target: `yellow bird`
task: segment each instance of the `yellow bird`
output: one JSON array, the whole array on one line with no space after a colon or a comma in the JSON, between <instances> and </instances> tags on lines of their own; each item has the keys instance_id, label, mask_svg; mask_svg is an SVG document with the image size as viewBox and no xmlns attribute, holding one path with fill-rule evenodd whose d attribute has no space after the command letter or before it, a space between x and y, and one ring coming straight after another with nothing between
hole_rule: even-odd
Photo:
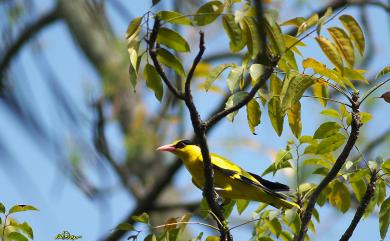
<instances>
[{"instance_id":1,"label":"yellow bird","mask_svg":"<svg viewBox=\"0 0 390 241\"><path fill-rule=\"evenodd\" d=\"M289 191L289 187L281 183L268 181L257 175L246 171L232 162L216 154L211 154L211 160L214 172L214 179L215 189L218 194L224 198L229 199L242 199L263 202L278 208L286 209L295 207L300 209L299 205L287 200L287 196L279 192L282 191ZM198 188L202 189L205 181L204 174L203 160L200 148L189 140L178 140L173 143L159 147L157 150L171 152L180 158L183 162L185 166L192 176L192 181Z\"/></svg>"}]
</instances>

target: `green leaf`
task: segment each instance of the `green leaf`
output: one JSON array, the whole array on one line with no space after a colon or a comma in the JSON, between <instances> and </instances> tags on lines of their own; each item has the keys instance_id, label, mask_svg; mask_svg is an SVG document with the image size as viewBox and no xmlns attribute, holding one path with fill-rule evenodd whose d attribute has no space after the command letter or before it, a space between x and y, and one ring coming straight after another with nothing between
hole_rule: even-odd
<instances>
[{"instance_id":1,"label":"green leaf","mask_svg":"<svg viewBox=\"0 0 390 241\"><path fill-rule=\"evenodd\" d=\"M269 229L273 235L277 236L275 237L279 237L279 236L282 230L282 228L281 224L277 218L273 218L272 220L265 219L265 222L269 228Z\"/></svg>"},{"instance_id":2,"label":"green leaf","mask_svg":"<svg viewBox=\"0 0 390 241\"><path fill-rule=\"evenodd\" d=\"M232 67L227 79L227 83L228 87L232 94L233 93L234 93L237 88L242 80L243 76L243 72L244 70L242 66L234 66L236 67Z\"/></svg>"},{"instance_id":3,"label":"green leaf","mask_svg":"<svg viewBox=\"0 0 390 241\"><path fill-rule=\"evenodd\" d=\"M319 36L315 38L317 39L316 40L322 50L330 61L341 71L343 70L343 62L338 53L337 49L334 44L324 37L320 36Z\"/></svg>"},{"instance_id":4,"label":"green leaf","mask_svg":"<svg viewBox=\"0 0 390 241\"><path fill-rule=\"evenodd\" d=\"M202 26L207 25L211 23L223 12L224 6L222 2L218 1L210 1L205 4L198 9L194 17L194 21L198 26Z\"/></svg>"},{"instance_id":5,"label":"green leaf","mask_svg":"<svg viewBox=\"0 0 390 241\"><path fill-rule=\"evenodd\" d=\"M0 213L5 213L6 209L3 203L0 202Z\"/></svg>"},{"instance_id":6,"label":"green leaf","mask_svg":"<svg viewBox=\"0 0 390 241\"><path fill-rule=\"evenodd\" d=\"M241 50L245 45L246 41L245 35L242 33L241 29L234 19L234 15L230 14L227 14L222 17L222 21L223 27L230 40L229 45L231 51L233 52L237 52Z\"/></svg>"},{"instance_id":7,"label":"green leaf","mask_svg":"<svg viewBox=\"0 0 390 241\"><path fill-rule=\"evenodd\" d=\"M310 76L298 74L292 77L286 77L283 83L282 89L280 95L281 95L282 105L282 110L284 114L287 110L288 110L295 104L299 101L306 89L307 89L314 83L313 79Z\"/></svg>"},{"instance_id":8,"label":"green leaf","mask_svg":"<svg viewBox=\"0 0 390 241\"><path fill-rule=\"evenodd\" d=\"M328 169L330 169L332 166L332 164L325 160L317 158L312 158L304 160L303 164L306 165L316 165L324 167Z\"/></svg>"},{"instance_id":9,"label":"green leaf","mask_svg":"<svg viewBox=\"0 0 390 241\"><path fill-rule=\"evenodd\" d=\"M116 230L130 231L134 230L134 226L132 224L128 223L122 223L118 225L117 226L115 229Z\"/></svg>"},{"instance_id":10,"label":"green leaf","mask_svg":"<svg viewBox=\"0 0 390 241\"><path fill-rule=\"evenodd\" d=\"M229 97L225 105L225 109L227 109L233 106L234 106L243 99L247 96L247 92L243 91L240 91L235 93ZM235 111L227 116L227 119L232 122L234 121L234 118L238 111Z\"/></svg>"},{"instance_id":11,"label":"green leaf","mask_svg":"<svg viewBox=\"0 0 390 241\"><path fill-rule=\"evenodd\" d=\"M299 139L300 144L306 143L310 143L314 140L313 139L311 136L300 136Z\"/></svg>"},{"instance_id":12,"label":"green leaf","mask_svg":"<svg viewBox=\"0 0 390 241\"><path fill-rule=\"evenodd\" d=\"M246 34L248 52L252 59L256 57L260 51L261 49L261 39L259 35L257 27L257 23L255 19L253 17L245 16L243 20L244 24L243 32L244 30Z\"/></svg>"},{"instance_id":13,"label":"green leaf","mask_svg":"<svg viewBox=\"0 0 390 241\"><path fill-rule=\"evenodd\" d=\"M323 139L331 136L338 132L341 127L338 123L334 122L324 122L326 123L321 124L315 132L313 136L314 139Z\"/></svg>"},{"instance_id":14,"label":"green leaf","mask_svg":"<svg viewBox=\"0 0 390 241\"><path fill-rule=\"evenodd\" d=\"M12 213L27 211L38 211L38 209L30 205L16 205L14 206L9 210L8 215Z\"/></svg>"},{"instance_id":15,"label":"green leaf","mask_svg":"<svg viewBox=\"0 0 390 241\"><path fill-rule=\"evenodd\" d=\"M382 239L385 239L390 221L390 197L383 202L380 208L379 215L379 220L380 234Z\"/></svg>"},{"instance_id":16,"label":"green leaf","mask_svg":"<svg viewBox=\"0 0 390 241\"><path fill-rule=\"evenodd\" d=\"M286 26L290 25L298 27L303 23L304 23L306 19L303 17L296 17L292 19L290 19L282 23L281 26Z\"/></svg>"},{"instance_id":17,"label":"green leaf","mask_svg":"<svg viewBox=\"0 0 390 241\"><path fill-rule=\"evenodd\" d=\"M339 118L339 114L338 111L331 109L326 109L324 110L320 113L320 114L331 117L338 118Z\"/></svg>"},{"instance_id":18,"label":"green leaf","mask_svg":"<svg viewBox=\"0 0 390 241\"><path fill-rule=\"evenodd\" d=\"M339 133L338 133L333 134L333 135L321 140L321 141L318 145L316 153L318 154L322 154L329 153L329 152L337 150L338 148L344 144L346 137L343 135Z\"/></svg>"},{"instance_id":19,"label":"green leaf","mask_svg":"<svg viewBox=\"0 0 390 241\"><path fill-rule=\"evenodd\" d=\"M220 237L216 236L208 236L205 241L220 241Z\"/></svg>"},{"instance_id":20,"label":"green leaf","mask_svg":"<svg viewBox=\"0 0 390 241\"><path fill-rule=\"evenodd\" d=\"M174 11L161 11L157 13L157 17L158 15L160 19L174 24L187 25L191 25L191 20L182 14Z\"/></svg>"},{"instance_id":21,"label":"green leaf","mask_svg":"<svg viewBox=\"0 0 390 241\"><path fill-rule=\"evenodd\" d=\"M232 67L236 65L232 63L227 63L229 64L222 64L214 68L207 77L204 83L204 87L206 91L207 92L212 85L215 80L221 75L223 71L230 67Z\"/></svg>"},{"instance_id":22,"label":"green leaf","mask_svg":"<svg viewBox=\"0 0 390 241\"><path fill-rule=\"evenodd\" d=\"M241 215L245 210L248 206L250 201L248 200L238 199L237 201L236 199L236 204L238 213Z\"/></svg>"},{"instance_id":23,"label":"green leaf","mask_svg":"<svg viewBox=\"0 0 390 241\"><path fill-rule=\"evenodd\" d=\"M236 203L236 201L234 200L230 200L230 202L224 205L223 208L223 213L226 218L230 218L229 217L231 214Z\"/></svg>"},{"instance_id":24,"label":"green leaf","mask_svg":"<svg viewBox=\"0 0 390 241\"><path fill-rule=\"evenodd\" d=\"M190 50L189 44L187 42L180 34L173 30L166 28L160 28L160 29L157 36L157 42L170 48L179 52L189 52Z\"/></svg>"},{"instance_id":25,"label":"green leaf","mask_svg":"<svg viewBox=\"0 0 390 241\"><path fill-rule=\"evenodd\" d=\"M261 122L261 111L259 103L254 99L251 99L246 106L247 114L247 119L249 127L252 133L255 134L255 127L259 125Z\"/></svg>"},{"instance_id":26,"label":"green leaf","mask_svg":"<svg viewBox=\"0 0 390 241\"><path fill-rule=\"evenodd\" d=\"M348 78L348 79L355 80L363 81L366 85L367 84L369 83L367 79L364 76L365 70L354 69L344 68L344 76Z\"/></svg>"},{"instance_id":27,"label":"green leaf","mask_svg":"<svg viewBox=\"0 0 390 241\"><path fill-rule=\"evenodd\" d=\"M22 234L18 232L10 232L12 233L8 234L7 239L7 241L28 241L28 239Z\"/></svg>"},{"instance_id":28,"label":"green leaf","mask_svg":"<svg viewBox=\"0 0 390 241\"><path fill-rule=\"evenodd\" d=\"M283 129L284 115L282 111L281 103L280 102L280 98L276 96L275 96L271 98L271 99L268 103L268 112L271 123L274 129L278 135L279 137L282 133Z\"/></svg>"},{"instance_id":29,"label":"green leaf","mask_svg":"<svg viewBox=\"0 0 390 241\"><path fill-rule=\"evenodd\" d=\"M282 87L282 82L279 77L275 74L272 74L270 80L270 92L272 96L276 96L280 95L280 94Z\"/></svg>"},{"instance_id":30,"label":"green leaf","mask_svg":"<svg viewBox=\"0 0 390 241\"><path fill-rule=\"evenodd\" d=\"M342 212L344 213L347 212L350 207L351 203L350 193L349 192L347 187L341 182L335 179L334 184L331 192L329 195L329 199L330 203Z\"/></svg>"},{"instance_id":31,"label":"green leaf","mask_svg":"<svg viewBox=\"0 0 390 241\"><path fill-rule=\"evenodd\" d=\"M142 21L142 17L138 17L134 19L133 19L130 23L127 30L126 34L126 38L128 39L134 35L137 31L139 28Z\"/></svg>"},{"instance_id":32,"label":"green leaf","mask_svg":"<svg viewBox=\"0 0 390 241\"><path fill-rule=\"evenodd\" d=\"M297 31L297 36L301 34L311 27L315 25L315 23L316 25L319 19L318 14L315 14L313 15L300 25Z\"/></svg>"},{"instance_id":33,"label":"green leaf","mask_svg":"<svg viewBox=\"0 0 390 241\"><path fill-rule=\"evenodd\" d=\"M263 65L259 64L252 64L250 68L249 69L249 73L252 79L252 83L257 83L262 75L264 71L264 69Z\"/></svg>"},{"instance_id":34,"label":"green leaf","mask_svg":"<svg viewBox=\"0 0 390 241\"><path fill-rule=\"evenodd\" d=\"M360 118L360 122L363 124L365 124L369 122L373 118L371 114L366 112L359 112ZM346 119L346 123L349 127L351 125L352 117L352 116L353 115L349 114Z\"/></svg>"},{"instance_id":35,"label":"green leaf","mask_svg":"<svg viewBox=\"0 0 390 241\"><path fill-rule=\"evenodd\" d=\"M331 7L328 7L325 13L319 20L317 25L317 29L316 29L318 37L320 34L321 36L321 30L323 25L328 18L328 17L332 15L332 11L333 12Z\"/></svg>"},{"instance_id":36,"label":"green leaf","mask_svg":"<svg viewBox=\"0 0 390 241\"><path fill-rule=\"evenodd\" d=\"M365 38L362 30L356 20L350 15L343 15L339 17L339 18L342 23L349 33L354 43L357 47L361 56L363 56L365 48Z\"/></svg>"},{"instance_id":37,"label":"green leaf","mask_svg":"<svg viewBox=\"0 0 390 241\"><path fill-rule=\"evenodd\" d=\"M276 22L270 15L266 15L265 28L266 32L269 37L270 43L271 43L271 47L274 51L274 55L281 56L283 55L286 49L283 36L280 27Z\"/></svg>"},{"instance_id":38,"label":"green leaf","mask_svg":"<svg viewBox=\"0 0 390 241\"><path fill-rule=\"evenodd\" d=\"M288 120L290 128L295 137L298 138L301 134L302 129L301 116L301 105L299 101L297 103L293 104L289 110L287 112Z\"/></svg>"},{"instance_id":39,"label":"green leaf","mask_svg":"<svg viewBox=\"0 0 390 241\"><path fill-rule=\"evenodd\" d=\"M33 239L33 231L32 229L27 222L23 222L23 223L18 225L18 228L22 231L31 239Z\"/></svg>"},{"instance_id":40,"label":"green leaf","mask_svg":"<svg viewBox=\"0 0 390 241\"><path fill-rule=\"evenodd\" d=\"M390 73L390 65L385 67L379 72L378 73L375 78L376 79L378 79L387 74Z\"/></svg>"},{"instance_id":41,"label":"green leaf","mask_svg":"<svg viewBox=\"0 0 390 241\"><path fill-rule=\"evenodd\" d=\"M293 235L287 231L286 230L282 230L280 234L280 237L279 238L283 241L293 241Z\"/></svg>"},{"instance_id":42,"label":"green leaf","mask_svg":"<svg viewBox=\"0 0 390 241\"><path fill-rule=\"evenodd\" d=\"M185 76L185 72L183 67L179 59L174 55L167 50L163 48L161 48L158 50L157 57L158 61L163 64L172 69L180 76Z\"/></svg>"},{"instance_id":43,"label":"green leaf","mask_svg":"<svg viewBox=\"0 0 390 241\"><path fill-rule=\"evenodd\" d=\"M366 191L366 184L364 180L365 179L359 179L357 180L352 182L351 180L350 182L351 186L358 201L361 202L362 199ZM355 174L353 173L352 173L351 176Z\"/></svg>"},{"instance_id":44,"label":"green leaf","mask_svg":"<svg viewBox=\"0 0 390 241\"><path fill-rule=\"evenodd\" d=\"M337 27L332 27L327 29L330 35L336 44L341 53L341 54L345 60L349 65L349 66L353 66L355 61L354 51L352 43L349 37L346 32L342 29Z\"/></svg>"},{"instance_id":45,"label":"green leaf","mask_svg":"<svg viewBox=\"0 0 390 241\"><path fill-rule=\"evenodd\" d=\"M149 224L149 216L148 214L144 212L145 213L140 214L142 215L136 216L132 216L132 218L135 222L139 222L147 224L148 222Z\"/></svg>"},{"instance_id":46,"label":"green leaf","mask_svg":"<svg viewBox=\"0 0 390 241\"><path fill-rule=\"evenodd\" d=\"M159 101L161 101L163 96L163 86L162 81L157 71L154 66L150 64L146 64L144 70L144 76L146 80L146 84L149 89L153 90L156 97Z\"/></svg>"}]
</instances>

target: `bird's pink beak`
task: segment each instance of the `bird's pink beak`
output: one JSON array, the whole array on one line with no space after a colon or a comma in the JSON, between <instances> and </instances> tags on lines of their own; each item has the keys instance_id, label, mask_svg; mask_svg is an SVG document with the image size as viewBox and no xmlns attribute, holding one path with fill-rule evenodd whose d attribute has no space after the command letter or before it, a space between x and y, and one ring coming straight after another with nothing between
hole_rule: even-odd
<instances>
[{"instance_id":1,"label":"bird's pink beak","mask_svg":"<svg viewBox=\"0 0 390 241\"><path fill-rule=\"evenodd\" d=\"M169 145L164 145L157 148L156 150L159 151L164 151L171 152L177 149L171 144L167 144Z\"/></svg>"}]
</instances>

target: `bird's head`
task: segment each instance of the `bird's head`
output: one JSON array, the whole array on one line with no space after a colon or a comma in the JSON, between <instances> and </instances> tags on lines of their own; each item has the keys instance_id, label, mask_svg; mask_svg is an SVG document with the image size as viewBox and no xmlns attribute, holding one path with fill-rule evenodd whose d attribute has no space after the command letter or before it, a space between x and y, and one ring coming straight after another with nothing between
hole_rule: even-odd
<instances>
[{"instance_id":1,"label":"bird's head","mask_svg":"<svg viewBox=\"0 0 390 241\"><path fill-rule=\"evenodd\" d=\"M161 146L156 149L156 150L161 151L165 151L170 152L180 157L180 158L184 158L189 155L192 155L200 153L200 148L193 142L189 140L178 140L174 142L173 143Z\"/></svg>"}]
</instances>

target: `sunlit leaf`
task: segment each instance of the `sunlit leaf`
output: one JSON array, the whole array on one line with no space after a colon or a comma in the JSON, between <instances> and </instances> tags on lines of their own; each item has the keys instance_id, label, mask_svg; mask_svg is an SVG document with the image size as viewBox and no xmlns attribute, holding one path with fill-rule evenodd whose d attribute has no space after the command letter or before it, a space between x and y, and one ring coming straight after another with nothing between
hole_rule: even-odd
<instances>
[{"instance_id":1,"label":"sunlit leaf","mask_svg":"<svg viewBox=\"0 0 390 241\"><path fill-rule=\"evenodd\" d=\"M208 236L205 241L220 241L220 237L216 236Z\"/></svg>"},{"instance_id":2,"label":"sunlit leaf","mask_svg":"<svg viewBox=\"0 0 390 241\"><path fill-rule=\"evenodd\" d=\"M288 120L290 128L295 137L298 138L301 134L302 129L301 116L301 105L299 101L297 103L293 104L289 110L287 112Z\"/></svg>"},{"instance_id":3,"label":"sunlit leaf","mask_svg":"<svg viewBox=\"0 0 390 241\"><path fill-rule=\"evenodd\" d=\"M356 197L359 202L361 202L362 198L363 198L364 194L366 191L366 184L364 180L364 178L356 178L355 176L360 174L352 173L350 176L350 183Z\"/></svg>"},{"instance_id":4,"label":"sunlit leaf","mask_svg":"<svg viewBox=\"0 0 390 241\"><path fill-rule=\"evenodd\" d=\"M166 28L160 28L160 29L157 36L157 42L170 48L179 52L189 52L190 50L189 44L187 42L180 34L173 30Z\"/></svg>"},{"instance_id":5,"label":"sunlit leaf","mask_svg":"<svg viewBox=\"0 0 390 241\"><path fill-rule=\"evenodd\" d=\"M325 22L329 17L330 16L331 16L333 12L331 7L328 7L324 15L320 18L318 22L316 32L317 30L317 35L321 35L321 31L322 27Z\"/></svg>"},{"instance_id":6,"label":"sunlit leaf","mask_svg":"<svg viewBox=\"0 0 390 241\"><path fill-rule=\"evenodd\" d=\"M373 118L371 114L366 112L359 112L360 120L361 123L364 124L368 123ZM350 124L351 126L352 116L350 113L346 119L346 123L349 127Z\"/></svg>"},{"instance_id":7,"label":"sunlit leaf","mask_svg":"<svg viewBox=\"0 0 390 241\"><path fill-rule=\"evenodd\" d=\"M310 76L298 74L292 77L289 76L285 78L283 82L282 89L280 95L282 103L282 110L284 114L287 110L288 110L295 104L299 101L306 89L310 87L314 82L312 78Z\"/></svg>"},{"instance_id":8,"label":"sunlit leaf","mask_svg":"<svg viewBox=\"0 0 390 241\"><path fill-rule=\"evenodd\" d=\"M379 215L379 219L380 235L383 240L385 239L390 221L390 197L383 202L380 208Z\"/></svg>"},{"instance_id":9,"label":"sunlit leaf","mask_svg":"<svg viewBox=\"0 0 390 241\"><path fill-rule=\"evenodd\" d=\"M223 11L224 7L222 2L218 1L209 1L198 9L194 17L194 21L198 26L202 26L207 25L213 22Z\"/></svg>"},{"instance_id":10,"label":"sunlit leaf","mask_svg":"<svg viewBox=\"0 0 390 241\"><path fill-rule=\"evenodd\" d=\"M11 233L7 235L7 241L28 241L28 239L22 234L18 232L11 232Z\"/></svg>"},{"instance_id":11,"label":"sunlit leaf","mask_svg":"<svg viewBox=\"0 0 390 241\"><path fill-rule=\"evenodd\" d=\"M388 75L386 74L390 73L390 65L385 67L380 71L379 71L375 78L376 79L378 79L382 77L383 76Z\"/></svg>"},{"instance_id":12,"label":"sunlit leaf","mask_svg":"<svg viewBox=\"0 0 390 241\"><path fill-rule=\"evenodd\" d=\"M344 144L346 137L343 135L339 133L336 133L326 138L322 139L320 143L318 144L316 153L319 154L323 154L331 152L336 150Z\"/></svg>"},{"instance_id":13,"label":"sunlit leaf","mask_svg":"<svg viewBox=\"0 0 390 241\"><path fill-rule=\"evenodd\" d=\"M317 25L318 19L319 19L318 14L315 14L313 15L300 25L297 31L297 36L301 34L311 27L315 25L316 23Z\"/></svg>"},{"instance_id":14,"label":"sunlit leaf","mask_svg":"<svg viewBox=\"0 0 390 241\"><path fill-rule=\"evenodd\" d=\"M251 99L246 106L247 115L247 119L249 127L252 133L255 133L255 127L259 125L261 121L261 111L259 103L254 99Z\"/></svg>"},{"instance_id":15,"label":"sunlit leaf","mask_svg":"<svg viewBox=\"0 0 390 241\"><path fill-rule=\"evenodd\" d=\"M245 200L239 199L236 201L237 210L240 215L243 213L248 206L249 204L249 200Z\"/></svg>"},{"instance_id":16,"label":"sunlit leaf","mask_svg":"<svg viewBox=\"0 0 390 241\"><path fill-rule=\"evenodd\" d=\"M326 97L327 99L329 95L327 86L324 82L316 81L312 86L313 95L316 97L320 97L318 98L316 98L318 102L322 104L324 106L326 106L327 102Z\"/></svg>"},{"instance_id":17,"label":"sunlit leaf","mask_svg":"<svg viewBox=\"0 0 390 241\"><path fill-rule=\"evenodd\" d=\"M328 197L331 204L344 213L347 212L350 207L351 203L350 193L349 192L347 187L341 182L335 179L334 184L332 190Z\"/></svg>"},{"instance_id":18,"label":"sunlit leaf","mask_svg":"<svg viewBox=\"0 0 390 241\"><path fill-rule=\"evenodd\" d=\"M313 165L325 167L325 168L330 169L332 166L332 164L325 160L318 158L312 158L304 160L303 164L306 165Z\"/></svg>"},{"instance_id":19,"label":"sunlit leaf","mask_svg":"<svg viewBox=\"0 0 390 241\"><path fill-rule=\"evenodd\" d=\"M235 93L229 97L225 105L225 109L227 109L235 105L247 96L247 92L241 91ZM235 111L227 116L227 119L232 122L233 122L235 116L238 112L239 111Z\"/></svg>"},{"instance_id":20,"label":"sunlit leaf","mask_svg":"<svg viewBox=\"0 0 390 241\"><path fill-rule=\"evenodd\" d=\"M340 51L344 59L349 65L349 66L353 66L355 61L354 51L352 43L349 37L346 32L342 29L337 27L332 27L327 29L329 33L336 45Z\"/></svg>"},{"instance_id":21,"label":"sunlit leaf","mask_svg":"<svg viewBox=\"0 0 390 241\"><path fill-rule=\"evenodd\" d=\"M250 68L249 69L249 73L252 79L253 84L254 83L258 83L257 82L260 78L262 75L264 71L264 69L263 65L259 64L252 64Z\"/></svg>"},{"instance_id":22,"label":"sunlit leaf","mask_svg":"<svg viewBox=\"0 0 390 241\"><path fill-rule=\"evenodd\" d=\"M158 51L157 60L158 58L159 62L174 70L179 76L185 76L184 68L183 67L179 59L174 55L165 49L164 48L160 48Z\"/></svg>"},{"instance_id":23,"label":"sunlit leaf","mask_svg":"<svg viewBox=\"0 0 390 241\"><path fill-rule=\"evenodd\" d=\"M279 137L282 133L283 129L284 115L282 111L281 102L279 97L275 96L273 97L272 97L268 104L268 112L271 123L274 129L278 135Z\"/></svg>"},{"instance_id":24,"label":"sunlit leaf","mask_svg":"<svg viewBox=\"0 0 390 241\"><path fill-rule=\"evenodd\" d=\"M242 33L241 29L234 19L234 15L230 14L227 14L222 17L222 23L223 27L229 38L230 42L229 41L229 46L232 52L237 52L241 50L245 45L246 41L246 36Z\"/></svg>"},{"instance_id":25,"label":"sunlit leaf","mask_svg":"<svg viewBox=\"0 0 390 241\"><path fill-rule=\"evenodd\" d=\"M142 21L142 17L139 17L135 18L131 21L129 25L126 33L126 37L127 39L131 37L138 29L139 28Z\"/></svg>"},{"instance_id":26,"label":"sunlit leaf","mask_svg":"<svg viewBox=\"0 0 390 241\"><path fill-rule=\"evenodd\" d=\"M279 77L275 74L272 74L270 78L270 93L274 96L278 96L280 94L282 86L282 82Z\"/></svg>"},{"instance_id":27,"label":"sunlit leaf","mask_svg":"<svg viewBox=\"0 0 390 241\"><path fill-rule=\"evenodd\" d=\"M144 212L145 213L143 213L140 215L136 216L132 216L132 218L135 222L139 222L147 224L148 222L149 224L149 216L148 214Z\"/></svg>"},{"instance_id":28,"label":"sunlit leaf","mask_svg":"<svg viewBox=\"0 0 390 241\"><path fill-rule=\"evenodd\" d=\"M232 63L227 63L229 64L223 64L219 65L213 69L211 71L207 77L205 81L205 82L204 86L206 91L208 91L210 87L211 87L214 81L221 75L223 71L230 67L232 67L236 65Z\"/></svg>"},{"instance_id":29,"label":"sunlit leaf","mask_svg":"<svg viewBox=\"0 0 390 241\"><path fill-rule=\"evenodd\" d=\"M365 71L364 70L354 69L344 68L344 75L348 78L352 80L358 80L364 82L366 84L368 84L368 81L364 76Z\"/></svg>"},{"instance_id":30,"label":"sunlit leaf","mask_svg":"<svg viewBox=\"0 0 390 241\"><path fill-rule=\"evenodd\" d=\"M153 234L149 234L149 235L145 237L144 241L157 241L157 237Z\"/></svg>"},{"instance_id":31,"label":"sunlit leaf","mask_svg":"<svg viewBox=\"0 0 390 241\"><path fill-rule=\"evenodd\" d=\"M313 136L313 138L318 139L323 139L333 135L338 132L341 127L340 124L339 124L335 122L325 122L318 127Z\"/></svg>"},{"instance_id":32,"label":"sunlit leaf","mask_svg":"<svg viewBox=\"0 0 390 241\"><path fill-rule=\"evenodd\" d=\"M153 90L156 97L159 101L161 101L163 96L163 86L162 81L157 71L154 66L150 64L146 64L144 70L144 76L146 80L146 84L149 89Z\"/></svg>"},{"instance_id":33,"label":"sunlit leaf","mask_svg":"<svg viewBox=\"0 0 390 241\"><path fill-rule=\"evenodd\" d=\"M342 71L343 69L343 64L342 60L339 55L337 49L334 44L324 37L320 36L319 36L315 38L317 39L316 40L320 46L320 47L327 57L336 67L337 68Z\"/></svg>"},{"instance_id":34,"label":"sunlit leaf","mask_svg":"<svg viewBox=\"0 0 390 241\"><path fill-rule=\"evenodd\" d=\"M237 89L243 77L243 72L244 70L242 66L234 66L236 67L232 67L227 79L227 83L228 87L232 94Z\"/></svg>"},{"instance_id":35,"label":"sunlit leaf","mask_svg":"<svg viewBox=\"0 0 390 241\"><path fill-rule=\"evenodd\" d=\"M19 224L18 227L23 233L27 235L28 238L32 239L34 238L33 231L29 224L26 222L22 222L24 223Z\"/></svg>"},{"instance_id":36,"label":"sunlit leaf","mask_svg":"<svg viewBox=\"0 0 390 241\"><path fill-rule=\"evenodd\" d=\"M320 113L320 114L331 117L338 118L340 117L338 112L336 110L330 109L326 109L324 110Z\"/></svg>"},{"instance_id":37,"label":"sunlit leaf","mask_svg":"<svg viewBox=\"0 0 390 241\"><path fill-rule=\"evenodd\" d=\"M354 43L357 47L361 56L363 56L365 48L365 40L363 32L356 20L350 15L343 15L339 17L339 18L342 23L349 33Z\"/></svg>"},{"instance_id":38,"label":"sunlit leaf","mask_svg":"<svg viewBox=\"0 0 390 241\"><path fill-rule=\"evenodd\" d=\"M19 212L28 211L38 211L38 209L30 205L17 205L13 206L9 211L8 214Z\"/></svg>"},{"instance_id":39,"label":"sunlit leaf","mask_svg":"<svg viewBox=\"0 0 390 241\"><path fill-rule=\"evenodd\" d=\"M191 25L191 20L182 14L174 11L161 11L157 13L157 17L158 15L160 19L174 24L187 25Z\"/></svg>"},{"instance_id":40,"label":"sunlit leaf","mask_svg":"<svg viewBox=\"0 0 390 241\"><path fill-rule=\"evenodd\" d=\"M270 43L271 45L271 49L274 49L274 55L281 56L282 56L286 49L283 36L280 27L276 22L270 15L266 15L265 28L267 35L268 33Z\"/></svg>"},{"instance_id":41,"label":"sunlit leaf","mask_svg":"<svg viewBox=\"0 0 390 241\"><path fill-rule=\"evenodd\" d=\"M267 225L272 234L276 236L276 237L280 237L279 236L282 230L282 228L281 224L277 218L274 218L270 220L266 219L265 218L265 222Z\"/></svg>"},{"instance_id":42,"label":"sunlit leaf","mask_svg":"<svg viewBox=\"0 0 390 241\"><path fill-rule=\"evenodd\" d=\"M254 18L246 16L243 20L244 20L244 29L242 30L246 31L247 45L248 51L252 59L255 58L260 51L261 47L261 39L258 32L257 24Z\"/></svg>"},{"instance_id":43,"label":"sunlit leaf","mask_svg":"<svg viewBox=\"0 0 390 241\"><path fill-rule=\"evenodd\" d=\"M290 19L282 23L281 26L286 26L290 25L298 27L304 22L305 22L306 19L303 17L296 17L292 19Z\"/></svg>"}]
</instances>

